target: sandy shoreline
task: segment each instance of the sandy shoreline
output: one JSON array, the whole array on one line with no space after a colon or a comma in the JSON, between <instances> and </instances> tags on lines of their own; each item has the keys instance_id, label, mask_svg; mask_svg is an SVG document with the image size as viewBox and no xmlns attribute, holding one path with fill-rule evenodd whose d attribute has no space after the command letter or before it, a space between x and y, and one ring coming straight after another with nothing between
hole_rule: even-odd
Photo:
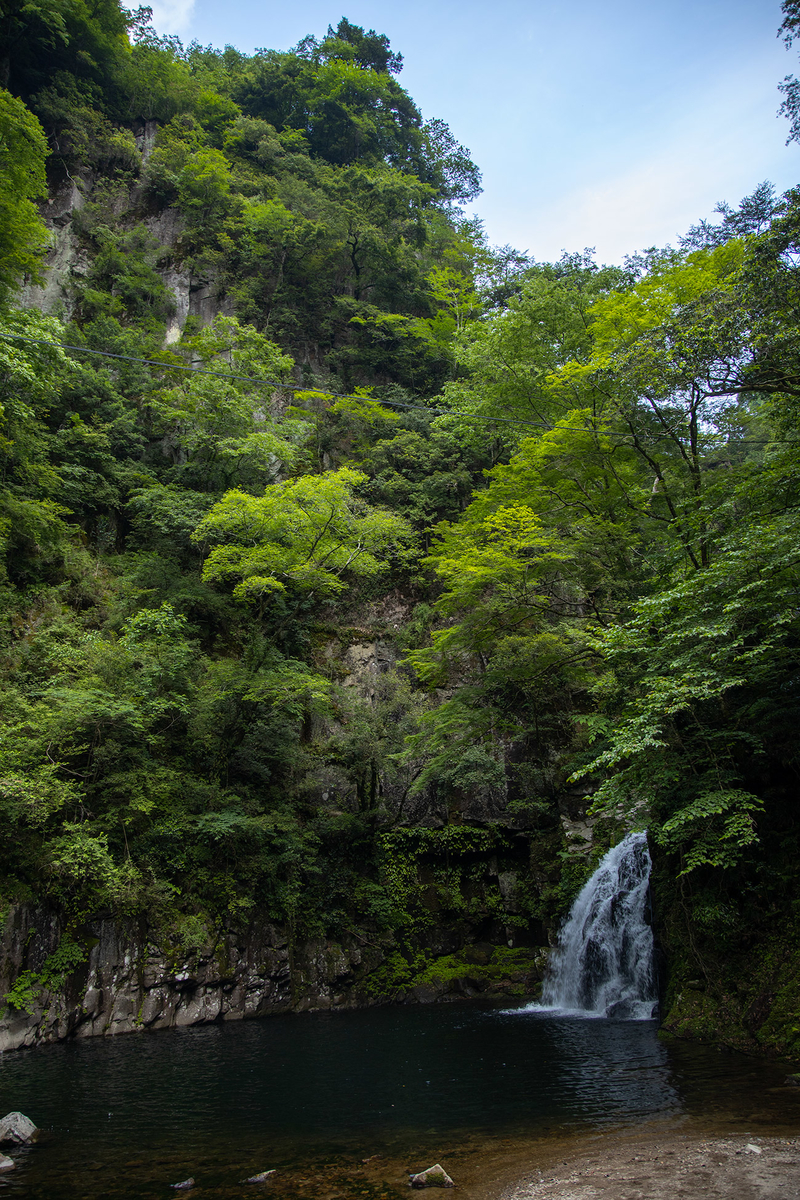
<instances>
[{"instance_id":1,"label":"sandy shoreline","mask_svg":"<svg viewBox=\"0 0 800 1200\"><path fill-rule=\"evenodd\" d=\"M723 1200L792 1200L800 1195L800 1137L784 1137L700 1135L675 1131L671 1133L609 1134L592 1139L592 1143L566 1160L530 1170L529 1178L501 1190L498 1200L671 1200L677 1197L694 1200L718 1197Z\"/></svg>"},{"instance_id":2,"label":"sandy shoreline","mask_svg":"<svg viewBox=\"0 0 800 1200\"><path fill-rule=\"evenodd\" d=\"M460 1147L442 1155L440 1161L455 1181L455 1192L425 1191L422 1196L452 1195L467 1200L718 1200L800 1200L800 1134L795 1127L786 1133L704 1132L696 1123L679 1119L630 1128L566 1136ZM362 1168L365 1176L388 1187L392 1194L416 1195L401 1187L385 1160L376 1159Z\"/></svg>"},{"instance_id":3,"label":"sandy shoreline","mask_svg":"<svg viewBox=\"0 0 800 1200\"><path fill-rule=\"evenodd\" d=\"M241 1184L243 1169L231 1162L224 1183L200 1159L197 1163L197 1187L185 1194L225 1200L237 1200L258 1194L277 1200L395 1200L402 1196L452 1196L454 1200L800 1200L800 1133L797 1126L761 1132L724 1131L680 1117L616 1129L500 1139L476 1136L439 1144L441 1153L416 1155L374 1154L361 1158L338 1156L332 1161L280 1167L260 1189ZM141 1183L135 1194L143 1200L156 1200L165 1195L169 1182L182 1177L178 1161L158 1159L125 1163L125 1173L95 1174L101 1163L76 1164L75 1170L40 1178L34 1189L24 1195L85 1198L130 1196L130 1174L142 1170ZM408 1184L409 1173L429 1167L438 1160L455 1181L455 1190L410 1191Z\"/></svg>"}]
</instances>

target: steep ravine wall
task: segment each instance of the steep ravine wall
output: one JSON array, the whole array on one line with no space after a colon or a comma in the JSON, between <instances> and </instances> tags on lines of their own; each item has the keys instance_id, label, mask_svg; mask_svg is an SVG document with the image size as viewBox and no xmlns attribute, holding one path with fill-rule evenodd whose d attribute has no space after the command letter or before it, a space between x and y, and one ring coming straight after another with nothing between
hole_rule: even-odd
<instances>
[{"instance_id":1,"label":"steep ravine wall","mask_svg":"<svg viewBox=\"0 0 800 1200\"><path fill-rule=\"evenodd\" d=\"M61 181L53 187L51 195L41 207L41 215L50 232L51 244L44 260L41 282L26 282L19 292L19 304L71 320L75 302L74 285L85 277L90 267L90 256L75 225L87 203L92 201L96 181L90 173L83 177ZM157 269L173 298L173 310L167 321L164 344L171 345L180 339L187 321L191 317L198 328L210 324L218 314L233 315L232 299L220 295L214 278L194 275L173 258L175 247L184 228L183 220L176 208L165 208L156 213L133 217L143 187L139 184L132 187L128 196L130 211L110 212L110 219L119 227L139 227L151 234L163 251L163 259Z\"/></svg>"},{"instance_id":2,"label":"steep ravine wall","mask_svg":"<svg viewBox=\"0 0 800 1200\"><path fill-rule=\"evenodd\" d=\"M517 830L504 856L494 849L478 854L471 866L481 877L468 886L467 910L445 914L435 894L435 861L419 865L430 917L413 938L395 939L391 934L343 933L336 939L293 938L288 927L257 916L245 926L216 929L205 945L188 951L176 936L141 920L119 921L108 915L69 928L57 909L34 903L13 903L0 920L0 1051L60 1040L268 1016L281 1013L359 1007L390 1002L422 1003L481 995L532 995L543 975L547 936L543 923L521 919L517 892L532 868L530 835ZM340 662L341 683L374 707L380 679L397 667L397 653L390 637L407 612L396 597L372 605L373 628L365 622L351 628L345 644L331 641L322 652ZM497 818L492 802L478 792L463 796L455 819L487 830ZM320 804L339 804L348 784L332 764L322 765L317 782ZM562 816L564 840L583 856L591 846L591 830ZM83 952L83 962L58 965L64 945ZM383 801L396 806L399 798L390 794ZM17 1003L3 1001L13 991Z\"/></svg>"},{"instance_id":3,"label":"steep ravine wall","mask_svg":"<svg viewBox=\"0 0 800 1200\"><path fill-rule=\"evenodd\" d=\"M532 995L543 974L547 950L534 948L511 951L484 943L463 945L464 937L448 931L439 931L437 951L463 951L463 965L453 968L452 953L441 958L448 967L439 976L392 991L375 983L394 945L380 946L354 934L337 941L316 939L293 943L286 929L268 922L252 922L247 929L221 932L214 943L189 954L163 948L146 928L105 918L88 923L76 936L86 952L85 961L47 987L37 985L25 1011L9 1004L0 1018L0 1052L60 1040L269 1016L281 1013L353 1008L399 1000L416 1003L486 994ZM38 973L63 942L64 932L57 913L32 905L15 905L7 912L0 945L0 997L5 995L29 972Z\"/></svg>"},{"instance_id":4,"label":"steep ravine wall","mask_svg":"<svg viewBox=\"0 0 800 1200\"><path fill-rule=\"evenodd\" d=\"M8 1009L0 1022L0 1051L67 1038L123 1033L142 1028L163 1029L221 1020L234 1020L288 1011L351 1006L355 1003L353 984L358 969L377 964L380 954L371 965L355 937L340 944L313 940L291 950L286 931L266 922L242 932L222 934L215 943L191 954L169 951L150 939L147 929L121 925L108 918L89 923L81 932L80 941L88 952L86 960L55 988L42 988L27 1012ZM37 971L58 946L63 935L58 915L28 904L12 907L3 931L0 991L5 995L25 970Z\"/></svg>"}]
</instances>

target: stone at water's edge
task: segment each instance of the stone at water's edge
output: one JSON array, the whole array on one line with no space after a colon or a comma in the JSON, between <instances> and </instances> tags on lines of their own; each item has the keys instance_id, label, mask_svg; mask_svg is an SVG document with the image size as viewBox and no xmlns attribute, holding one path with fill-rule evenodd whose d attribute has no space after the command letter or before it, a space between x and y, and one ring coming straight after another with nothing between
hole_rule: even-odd
<instances>
[{"instance_id":1,"label":"stone at water's edge","mask_svg":"<svg viewBox=\"0 0 800 1200\"><path fill-rule=\"evenodd\" d=\"M8 1114L0 1120L0 1145L33 1145L40 1131L31 1120L21 1112L15 1111Z\"/></svg>"},{"instance_id":2,"label":"stone at water's edge","mask_svg":"<svg viewBox=\"0 0 800 1200\"><path fill-rule=\"evenodd\" d=\"M409 1184L411 1188L419 1189L427 1187L438 1187L451 1188L455 1186L453 1181L440 1164L435 1165L410 1177Z\"/></svg>"},{"instance_id":3,"label":"stone at water's edge","mask_svg":"<svg viewBox=\"0 0 800 1200\"><path fill-rule=\"evenodd\" d=\"M0 1172L6 1172L15 1169L16 1164L13 1159L0 1153Z\"/></svg>"}]
</instances>

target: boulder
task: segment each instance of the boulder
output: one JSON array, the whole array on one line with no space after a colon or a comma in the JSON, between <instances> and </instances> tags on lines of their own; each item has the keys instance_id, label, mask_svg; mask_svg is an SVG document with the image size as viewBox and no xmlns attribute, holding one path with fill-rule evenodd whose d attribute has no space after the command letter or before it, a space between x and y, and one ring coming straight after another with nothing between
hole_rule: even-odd
<instances>
[{"instance_id":1,"label":"boulder","mask_svg":"<svg viewBox=\"0 0 800 1200\"><path fill-rule=\"evenodd\" d=\"M16 1164L13 1159L0 1153L0 1173L4 1173L15 1169Z\"/></svg>"},{"instance_id":2,"label":"boulder","mask_svg":"<svg viewBox=\"0 0 800 1200\"><path fill-rule=\"evenodd\" d=\"M8 1114L0 1120L0 1144L31 1145L36 1140L39 1130L29 1118L20 1112L15 1111Z\"/></svg>"},{"instance_id":3,"label":"boulder","mask_svg":"<svg viewBox=\"0 0 800 1200\"><path fill-rule=\"evenodd\" d=\"M426 1187L441 1187L450 1188L455 1186L453 1180L449 1177L440 1164L436 1164L431 1167L421 1172L410 1176L409 1186L413 1188L420 1189Z\"/></svg>"},{"instance_id":4,"label":"boulder","mask_svg":"<svg viewBox=\"0 0 800 1200\"><path fill-rule=\"evenodd\" d=\"M489 964L495 954L496 947L489 943L483 942L479 942L466 946L463 951L463 958L468 964L480 966L485 966Z\"/></svg>"},{"instance_id":5,"label":"boulder","mask_svg":"<svg viewBox=\"0 0 800 1200\"><path fill-rule=\"evenodd\" d=\"M440 992L436 986L429 984L422 984L413 988L410 993L410 998L418 1003L423 1004L433 1003L439 998Z\"/></svg>"}]
</instances>

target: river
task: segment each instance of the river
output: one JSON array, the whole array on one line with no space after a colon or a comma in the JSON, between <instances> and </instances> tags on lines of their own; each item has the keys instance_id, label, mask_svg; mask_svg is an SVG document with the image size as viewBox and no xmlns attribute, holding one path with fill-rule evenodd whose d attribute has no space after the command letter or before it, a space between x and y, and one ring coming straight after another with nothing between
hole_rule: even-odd
<instances>
[{"instance_id":1,"label":"river","mask_svg":"<svg viewBox=\"0 0 800 1200\"><path fill-rule=\"evenodd\" d=\"M169 1186L192 1175L198 1184L191 1194L228 1200L254 1191L238 1182L255 1173L276 1168L267 1186L271 1195L349 1200L360 1195L378 1200L408 1193L406 1173L442 1160L476 1178L482 1162L524 1156L526 1148L600 1129L660 1121L709 1121L741 1131L800 1130L800 1089L783 1086L788 1065L763 1062L701 1046L661 1042L655 1021L586 1020L466 1003L425 1007L388 1007L356 1012L306 1015L66 1043L7 1054L0 1059L0 1111L23 1110L47 1133L42 1145L17 1154L18 1169L0 1178L0 1194L9 1200L146 1199L177 1195Z\"/></svg>"}]
</instances>

